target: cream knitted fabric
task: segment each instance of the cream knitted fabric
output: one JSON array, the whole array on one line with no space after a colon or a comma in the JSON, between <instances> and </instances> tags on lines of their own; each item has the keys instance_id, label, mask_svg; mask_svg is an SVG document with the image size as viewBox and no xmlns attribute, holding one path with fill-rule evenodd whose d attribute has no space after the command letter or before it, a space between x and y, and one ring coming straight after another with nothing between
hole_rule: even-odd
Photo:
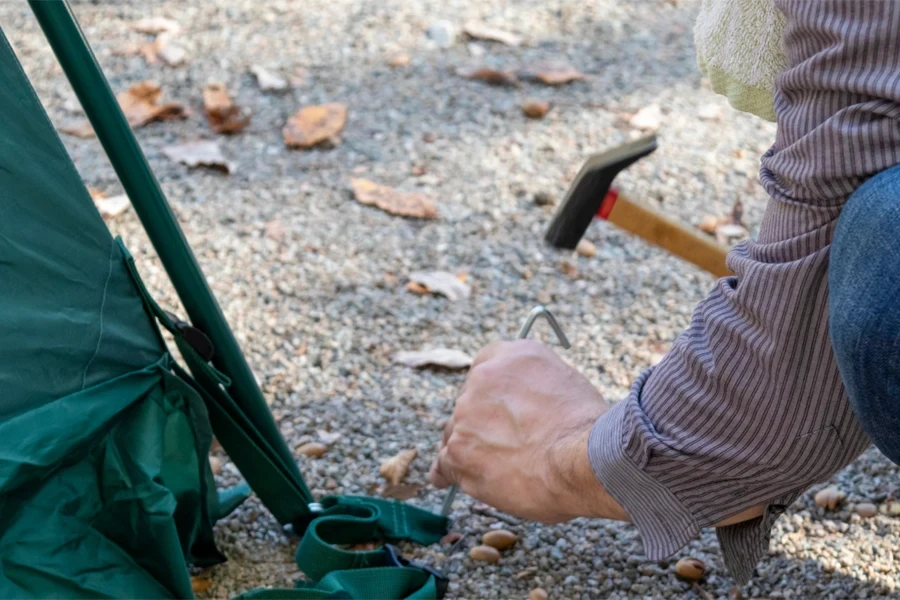
<instances>
[{"instance_id":1,"label":"cream knitted fabric","mask_svg":"<svg viewBox=\"0 0 900 600\"><path fill-rule=\"evenodd\" d=\"M785 20L784 15L775 7L774 0L702 0L702 6L694 30L699 68L711 81L714 91L727 97L732 106L739 110L751 113L771 121L775 120L773 100L775 78L787 65L782 38Z\"/></svg>"}]
</instances>

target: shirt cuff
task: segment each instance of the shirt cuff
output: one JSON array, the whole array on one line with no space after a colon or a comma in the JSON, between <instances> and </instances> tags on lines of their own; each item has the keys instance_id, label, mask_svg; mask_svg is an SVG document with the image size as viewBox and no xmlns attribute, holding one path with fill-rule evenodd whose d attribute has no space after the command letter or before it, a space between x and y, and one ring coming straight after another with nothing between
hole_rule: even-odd
<instances>
[{"instance_id":1,"label":"shirt cuff","mask_svg":"<svg viewBox=\"0 0 900 600\"><path fill-rule=\"evenodd\" d=\"M701 528L691 513L665 486L643 471L641 467L625 454L630 430L625 424L629 399L618 403L597 420L589 436L588 447L589 460L596 476L606 490L628 513L632 521L640 532L646 557L650 560L662 560L675 553L699 534Z\"/></svg>"}]
</instances>

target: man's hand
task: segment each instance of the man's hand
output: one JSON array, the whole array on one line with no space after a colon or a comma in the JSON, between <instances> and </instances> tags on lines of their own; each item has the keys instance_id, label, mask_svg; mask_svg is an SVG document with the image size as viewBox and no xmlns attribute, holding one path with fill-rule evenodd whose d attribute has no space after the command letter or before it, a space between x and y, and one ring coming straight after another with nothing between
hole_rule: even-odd
<instances>
[{"instance_id":1,"label":"man's hand","mask_svg":"<svg viewBox=\"0 0 900 600\"><path fill-rule=\"evenodd\" d=\"M587 442L593 423L609 408L598 392L579 372L562 361L553 351L535 340L489 344L476 356L453 414L444 431L441 449L429 476L439 489L456 483L469 495L510 514L545 523L560 522L583 516L628 520L628 515L605 491L594 475L588 460Z\"/></svg>"}]
</instances>

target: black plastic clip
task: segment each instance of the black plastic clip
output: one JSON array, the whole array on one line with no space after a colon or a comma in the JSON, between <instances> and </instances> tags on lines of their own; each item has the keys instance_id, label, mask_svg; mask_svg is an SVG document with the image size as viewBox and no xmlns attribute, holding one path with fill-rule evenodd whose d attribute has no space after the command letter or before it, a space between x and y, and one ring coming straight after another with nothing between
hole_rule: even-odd
<instances>
[{"instance_id":1,"label":"black plastic clip","mask_svg":"<svg viewBox=\"0 0 900 600\"><path fill-rule=\"evenodd\" d=\"M432 567L403 558L399 549L389 544L385 544L381 547L386 556L386 566L407 567L419 569L434 577L436 582L437 599L440 600L444 598L447 592L449 585L449 579Z\"/></svg>"},{"instance_id":2,"label":"black plastic clip","mask_svg":"<svg viewBox=\"0 0 900 600\"><path fill-rule=\"evenodd\" d=\"M183 321L170 312L166 311L166 314L169 318L181 337L189 345L207 362L211 361L215 354L214 346L210 339L199 329Z\"/></svg>"}]
</instances>

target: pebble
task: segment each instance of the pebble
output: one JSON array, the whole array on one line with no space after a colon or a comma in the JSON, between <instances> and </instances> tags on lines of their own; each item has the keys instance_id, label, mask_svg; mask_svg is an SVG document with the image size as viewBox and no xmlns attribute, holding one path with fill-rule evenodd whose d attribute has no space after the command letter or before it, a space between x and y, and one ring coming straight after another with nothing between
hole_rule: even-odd
<instances>
[{"instance_id":1,"label":"pebble","mask_svg":"<svg viewBox=\"0 0 900 600\"><path fill-rule=\"evenodd\" d=\"M861 517L865 518L869 518L875 516L878 512L878 508L874 504L868 503L859 503L854 507L854 512Z\"/></svg>"},{"instance_id":2,"label":"pebble","mask_svg":"<svg viewBox=\"0 0 900 600\"><path fill-rule=\"evenodd\" d=\"M491 563L497 563L501 557L500 553L497 549L490 546L480 545L472 548L469 554L471 559L477 561Z\"/></svg>"},{"instance_id":3,"label":"pebble","mask_svg":"<svg viewBox=\"0 0 900 600\"><path fill-rule=\"evenodd\" d=\"M309 442L296 447L296 453L313 458L318 458L323 456L327 452L328 448L325 444L314 442Z\"/></svg>"},{"instance_id":4,"label":"pebble","mask_svg":"<svg viewBox=\"0 0 900 600\"><path fill-rule=\"evenodd\" d=\"M827 510L834 510L844 502L845 494L834 486L830 486L821 490L815 494L814 500L817 505L826 509Z\"/></svg>"},{"instance_id":5,"label":"pebble","mask_svg":"<svg viewBox=\"0 0 900 600\"><path fill-rule=\"evenodd\" d=\"M497 529L485 533L482 537L482 545L490 546L500 551L507 550L516 544L518 540L518 536L512 532L502 529Z\"/></svg>"},{"instance_id":6,"label":"pebble","mask_svg":"<svg viewBox=\"0 0 900 600\"><path fill-rule=\"evenodd\" d=\"M589 258L596 256L597 250L594 244L588 240L583 239L578 242L575 250L578 255Z\"/></svg>"},{"instance_id":7,"label":"pebble","mask_svg":"<svg viewBox=\"0 0 900 600\"><path fill-rule=\"evenodd\" d=\"M548 600L549 596L547 592L542 588L538 588L532 589L529 593L528 600Z\"/></svg>"},{"instance_id":8,"label":"pebble","mask_svg":"<svg viewBox=\"0 0 900 600\"><path fill-rule=\"evenodd\" d=\"M432 24L428 29L428 36L439 48L446 49L454 45L457 35L457 30L452 22L445 20L441 20Z\"/></svg>"}]
</instances>

